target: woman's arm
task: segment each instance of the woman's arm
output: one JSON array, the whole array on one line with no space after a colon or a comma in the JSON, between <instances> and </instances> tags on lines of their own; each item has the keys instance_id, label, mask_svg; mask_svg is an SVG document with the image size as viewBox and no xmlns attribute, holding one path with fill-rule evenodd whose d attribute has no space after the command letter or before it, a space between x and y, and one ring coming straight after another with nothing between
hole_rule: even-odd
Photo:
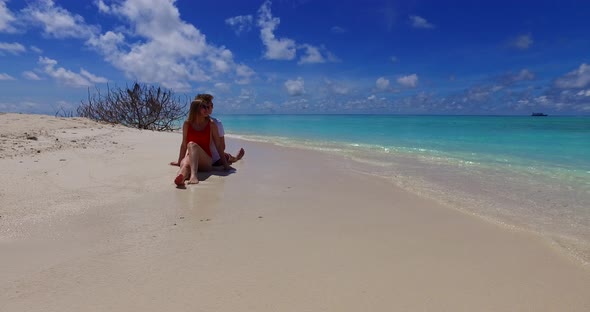
<instances>
[{"instance_id":1,"label":"woman's arm","mask_svg":"<svg viewBox=\"0 0 590 312\"><path fill-rule=\"evenodd\" d=\"M224 143L219 135L218 128L215 122L211 122L211 134L213 141L218 153L220 156L220 158L225 170L229 170L231 168L229 165L225 156L225 150Z\"/></svg>"},{"instance_id":2,"label":"woman's arm","mask_svg":"<svg viewBox=\"0 0 590 312\"><path fill-rule=\"evenodd\" d=\"M220 139L222 148L225 152L226 147L225 143L225 139L224 136L221 136Z\"/></svg>"},{"instance_id":3,"label":"woman's arm","mask_svg":"<svg viewBox=\"0 0 590 312\"><path fill-rule=\"evenodd\" d=\"M172 162L171 165L180 166L181 163L186 154L187 146L187 136L189 124L186 120L183 125L183 137L179 152L178 161L176 162Z\"/></svg>"}]
</instances>

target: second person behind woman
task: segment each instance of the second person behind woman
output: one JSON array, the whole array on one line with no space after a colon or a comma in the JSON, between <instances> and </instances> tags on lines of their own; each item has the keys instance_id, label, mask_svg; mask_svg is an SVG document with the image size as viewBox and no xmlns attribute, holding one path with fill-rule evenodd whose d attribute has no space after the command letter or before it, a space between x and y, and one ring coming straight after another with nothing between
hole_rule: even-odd
<instances>
[{"instance_id":1,"label":"second person behind woman","mask_svg":"<svg viewBox=\"0 0 590 312\"><path fill-rule=\"evenodd\" d=\"M212 171L211 144L212 140L218 153L223 153L222 143L219 137L216 124L210 121L208 117L209 104L199 98L191 102L189 113L187 119L183 125L183 137L177 162L173 162L170 164L181 166L174 181L177 186L182 186L187 178L189 184L197 184L199 181L197 175L197 171ZM226 171L231 168L224 157L221 157L222 165Z\"/></svg>"}]
</instances>

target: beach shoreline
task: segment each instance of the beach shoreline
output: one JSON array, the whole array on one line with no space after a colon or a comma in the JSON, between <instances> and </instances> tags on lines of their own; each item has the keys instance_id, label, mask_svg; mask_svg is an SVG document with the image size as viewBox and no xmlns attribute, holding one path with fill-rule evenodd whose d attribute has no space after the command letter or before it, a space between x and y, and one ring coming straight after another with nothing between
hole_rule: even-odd
<instances>
[{"instance_id":1,"label":"beach shoreline","mask_svg":"<svg viewBox=\"0 0 590 312\"><path fill-rule=\"evenodd\" d=\"M1 311L127 311L131 310L218 311L332 310L337 311L381 310L473 311L587 311L590 303L586 290L590 288L590 271L539 237L522 231L511 231L400 188L392 183L354 170L358 164L338 155L250 141L227 139L230 153L244 145L247 157L235 164L235 173L203 175L201 184L177 190L172 182L176 168L166 165L177 156L180 134L142 131L85 120L14 114L0 115L2 140L0 161L2 192L0 199L0 301Z\"/></svg>"},{"instance_id":2,"label":"beach shoreline","mask_svg":"<svg viewBox=\"0 0 590 312\"><path fill-rule=\"evenodd\" d=\"M406 190L432 199L450 208L473 215L511 230L528 231L540 236L585 265L590 263L590 173L583 153L590 147L580 137L589 130L584 118L567 119L557 118L542 122L525 117L473 116L375 116L353 115L338 116L324 115L302 116L246 116L238 115L225 118L231 124L229 137L339 155L353 161L358 172L382 178ZM560 141L559 145L546 146L545 141ZM258 130L254 125L262 125Z\"/></svg>"}]
</instances>

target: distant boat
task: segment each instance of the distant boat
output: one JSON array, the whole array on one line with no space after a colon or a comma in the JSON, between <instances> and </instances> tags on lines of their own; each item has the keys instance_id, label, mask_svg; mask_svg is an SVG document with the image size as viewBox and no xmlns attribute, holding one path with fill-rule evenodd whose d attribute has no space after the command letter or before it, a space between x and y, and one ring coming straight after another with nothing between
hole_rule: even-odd
<instances>
[{"instance_id":1,"label":"distant boat","mask_svg":"<svg viewBox=\"0 0 590 312\"><path fill-rule=\"evenodd\" d=\"M542 113L534 113L534 111L531 115L531 116L536 117L544 117L549 115Z\"/></svg>"}]
</instances>

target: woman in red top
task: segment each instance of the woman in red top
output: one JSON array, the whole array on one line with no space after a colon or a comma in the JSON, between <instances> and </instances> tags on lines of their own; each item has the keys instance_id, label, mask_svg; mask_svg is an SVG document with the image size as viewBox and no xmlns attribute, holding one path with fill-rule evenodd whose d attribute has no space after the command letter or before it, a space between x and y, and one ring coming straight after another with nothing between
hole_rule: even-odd
<instances>
[{"instance_id":1,"label":"woman in red top","mask_svg":"<svg viewBox=\"0 0 590 312\"><path fill-rule=\"evenodd\" d=\"M189 184L196 184L199 182L197 176L197 171L208 171L212 170L212 163L210 147L211 140L213 140L215 147L218 151L222 151L221 146L221 141L218 135L218 130L216 124L210 121L208 117L209 110L208 103L202 100L198 99L191 102L190 108L187 120L183 123L183 138L180 150L178 161L170 164L180 166L180 168L174 182L178 186L184 185L184 182L187 178ZM223 165L225 170L230 169L229 165L223 156L222 158Z\"/></svg>"}]
</instances>

